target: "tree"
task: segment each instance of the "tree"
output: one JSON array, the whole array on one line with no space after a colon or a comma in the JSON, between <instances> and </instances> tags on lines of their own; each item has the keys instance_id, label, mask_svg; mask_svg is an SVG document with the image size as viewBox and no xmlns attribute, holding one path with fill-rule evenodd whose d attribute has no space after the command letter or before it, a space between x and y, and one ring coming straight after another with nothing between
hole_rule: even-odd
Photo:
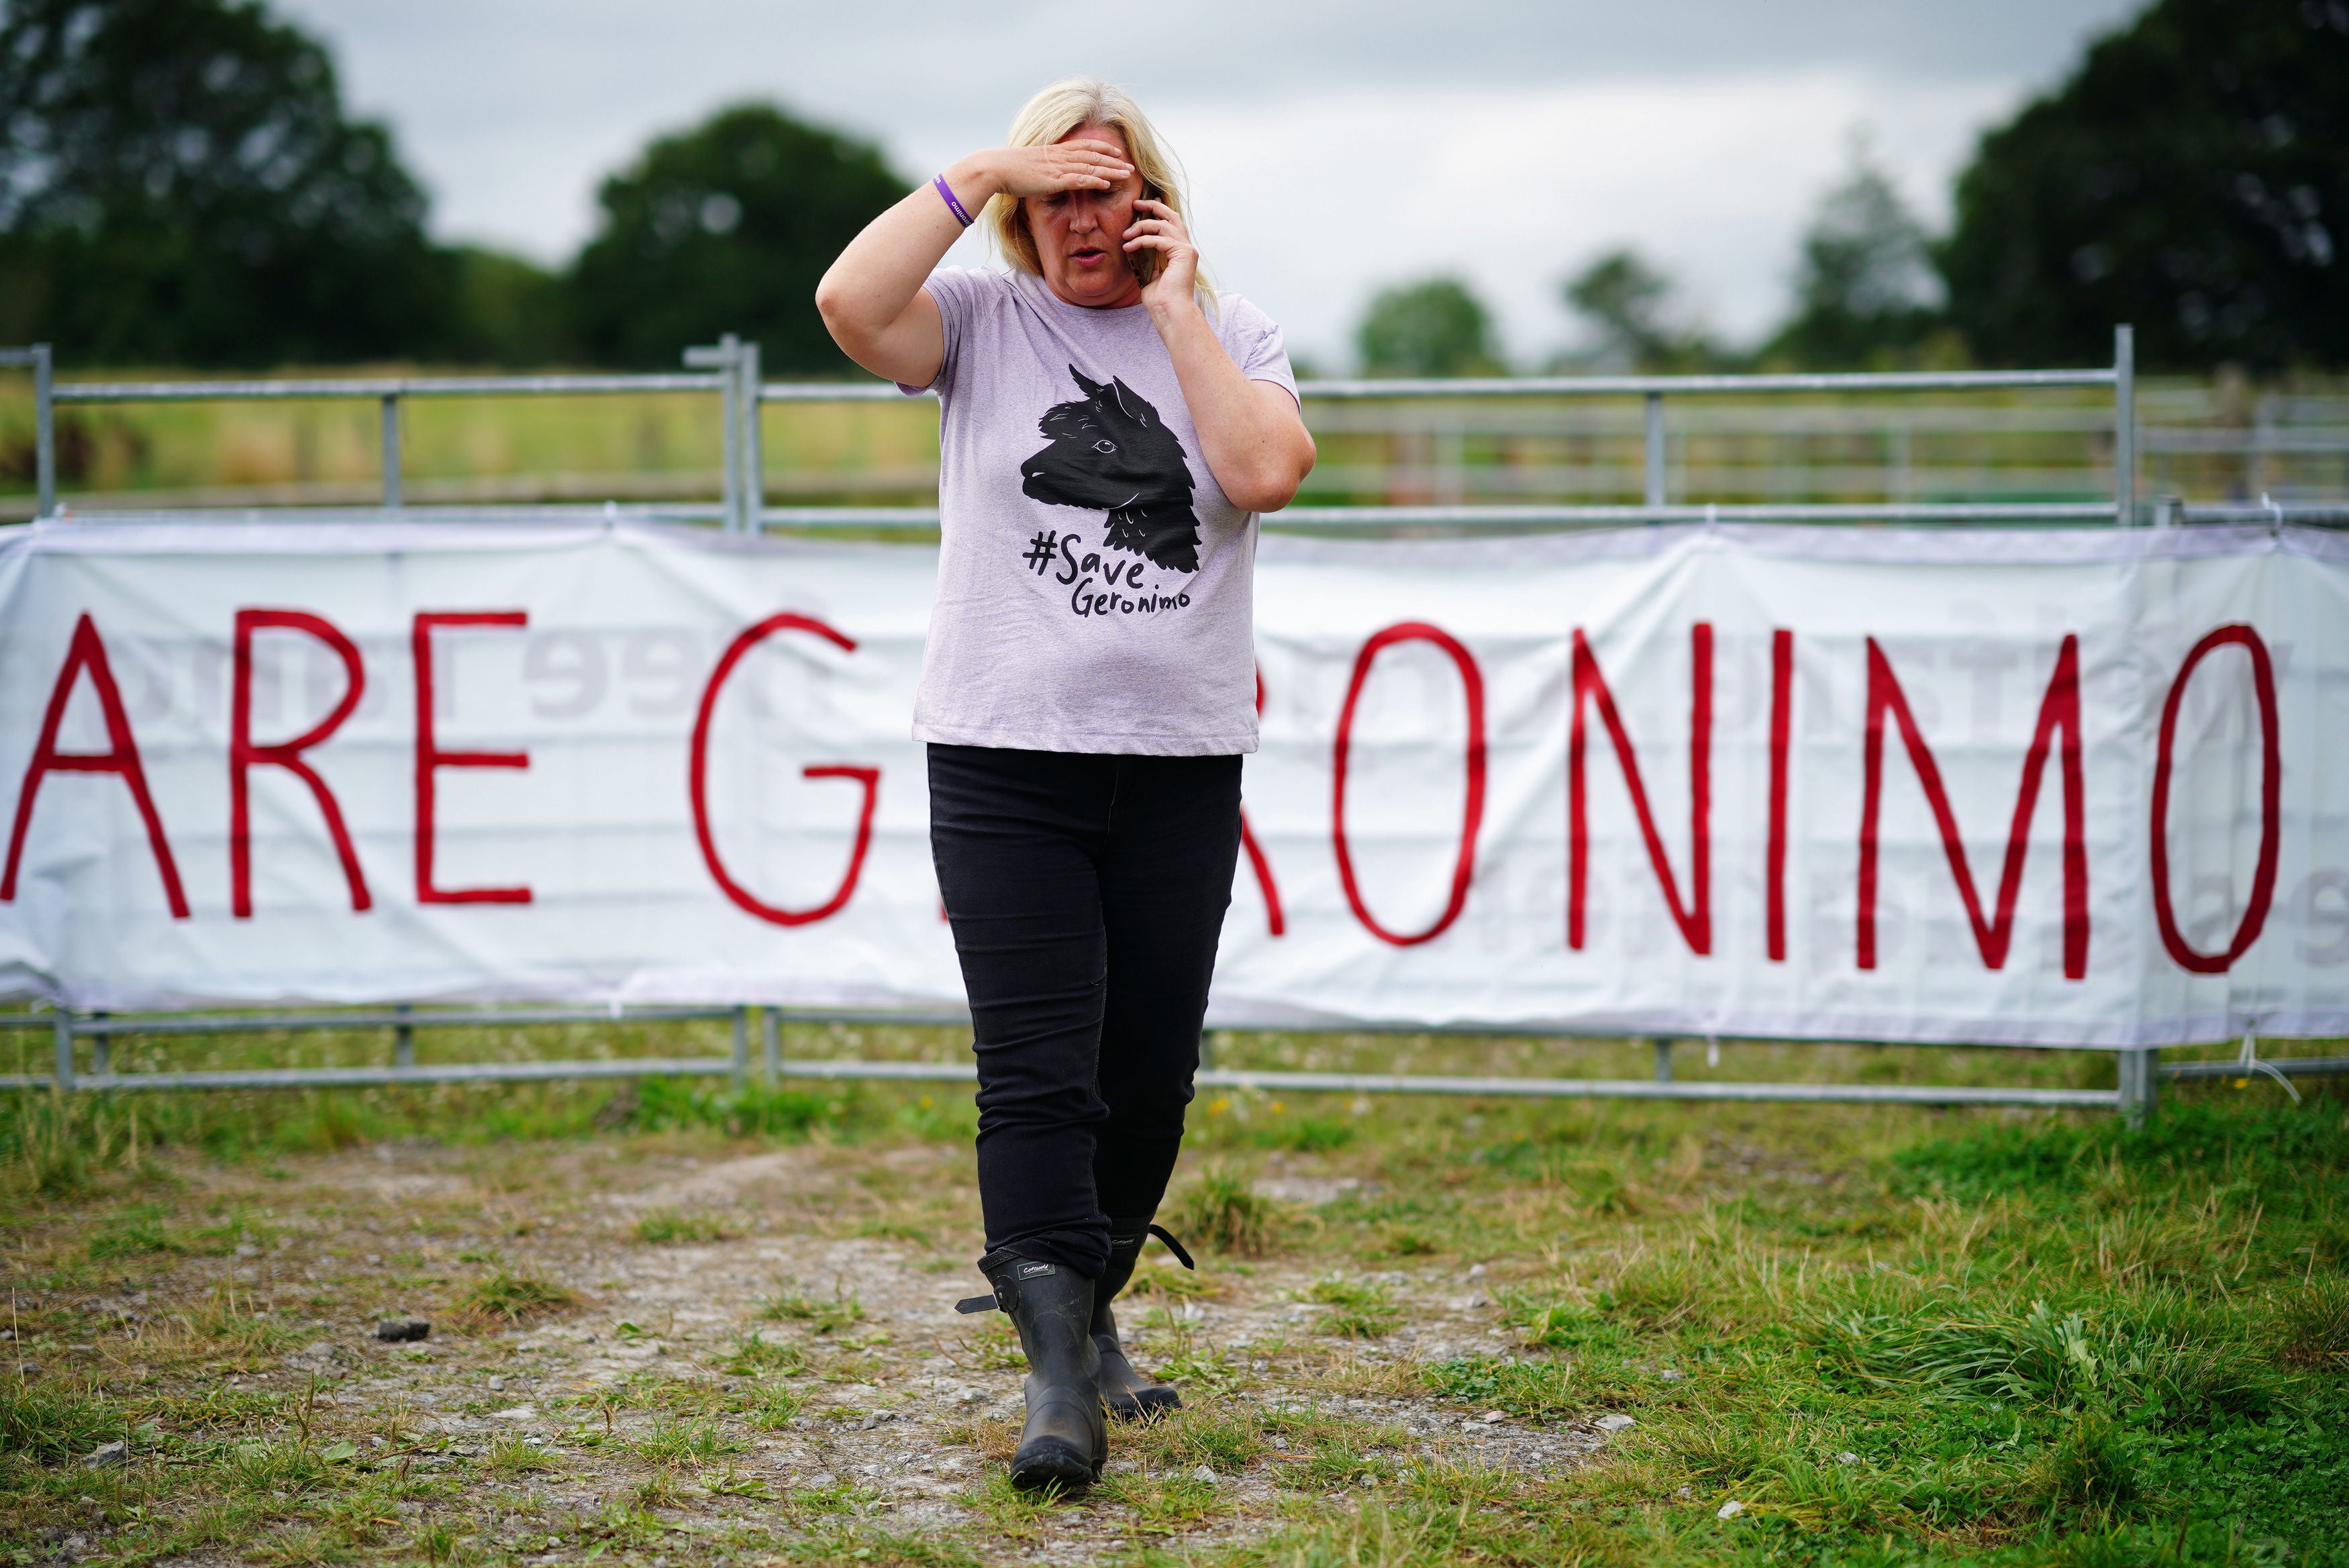
<instances>
[{"instance_id":1,"label":"tree","mask_svg":"<svg viewBox=\"0 0 2349 1568\"><path fill-rule=\"evenodd\" d=\"M1492 346L1490 317L1485 307L1461 281L1445 276L1388 288L1375 295L1357 330L1357 348L1365 373L1373 376L1418 377L1457 377L1498 374L1502 368Z\"/></svg>"},{"instance_id":2,"label":"tree","mask_svg":"<svg viewBox=\"0 0 2349 1568\"><path fill-rule=\"evenodd\" d=\"M2158 368L2197 368L2233 360L2258 368L2349 364L2349 6L2341 0L2160 0L2130 26L2096 42L2072 79L1983 139L1956 190L1956 229L1939 256L1952 317L1978 358L2002 364L2100 363L2109 356L2114 323L2134 323L2140 363Z\"/></svg>"},{"instance_id":3,"label":"tree","mask_svg":"<svg viewBox=\"0 0 2349 1568\"><path fill-rule=\"evenodd\" d=\"M603 225L575 263L571 280L579 329L590 352L605 362L674 368L683 348L731 329L760 344L767 368L832 372L847 369L812 304L819 277L854 234L908 191L871 146L801 123L771 105L747 104L724 109L696 129L654 141L630 168L606 181L600 191Z\"/></svg>"},{"instance_id":4,"label":"tree","mask_svg":"<svg viewBox=\"0 0 2349 1568\"><path fill-rule=\"evenodd\" d=\"M1573 358L1590 367L1611 371L1672 372L1713 367L1723 358L1701 330L1674 324L1676 290L1670 278L1629 248L1609 252L1561 287L1568 309L1581 317L1598 340L1594 351Z\"/></svg>"},{"instance_id":5,"label":"tree","mask_svg":"<svg viewBox=\"0 0 2349 1568\"><path fill-rule=\"evenodd\" d=\"M1930 269L1925 232L1861 140L1854 141L1850 174L1823 199L1803 242L1795 315L1762 351L1762 358L1820 371L1889 366L1911 361L1940 324L1939 280Z\"/></svg>"},{"instance_id":6,"label":"tree","mask_svg":"<svg viewBox=\"0 0 2349 1568\"><path fill-rule=\"evenodd\" d=\"M545 366L574 359L577 349L565 280L524 259L474 246L459 246L450 253L457 268L458 309L449 351L458 359L512 366Z\"/></svg>"},{"instance_id":7,"label":"tree","mask_svg":"<svg viewBox=\"0 0 2349 1568\"><path fill-rule=\"evenodd\" d=\"M347 360L414 352L441 341L455 303L455 270L425 239L425 196L399 165L383 127L345 118L330 58L315 40L271 18L257 0L0 0L0 341L55 340L78 361L254 366L301 359Z\"/></svg>"}]
</instances>

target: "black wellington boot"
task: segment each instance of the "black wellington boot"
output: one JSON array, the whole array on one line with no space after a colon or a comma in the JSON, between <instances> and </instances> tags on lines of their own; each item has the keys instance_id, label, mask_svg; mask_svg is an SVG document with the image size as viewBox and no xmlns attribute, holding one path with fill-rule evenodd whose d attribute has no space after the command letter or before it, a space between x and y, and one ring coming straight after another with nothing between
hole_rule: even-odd
<instances>
[{"instance_id":1,"label":"black wellington boot","mask_svg":"<svg viewBox=\"0 0 2349 1568\"><path fill-rule=\"evenodd\" d=\"M1014 1487L1032 1491L1056 1482L1071 1488L1097 1481L1106 1456L1106 1427L1101 1401L1099 1356L1088 1329L1093 1315L1094 1283L1059 1264L991 1256L980 1263L996 1294L965 1300L957 1308L968 1313L999 1307L1011 1316L1030 1368L1025 1383L1026 1419L1009 1472Z\"/></svg>"},{"instance_id":2,"label":"black wellington boot","mask_svg":"<svg viewBox=\"0 0 2349 1568\"><path fill-rule=\"evenodd\" d=\"M1140 1252L1151 1234L1158 1235L1187 1270L1195 1267L1188 1253L1164 1229L1144 1221L1112 1221L1110 1261L1096 1286L1090 1334L1099 1355L1101 1392L1109 1415L1122 1420L1148 1420L1182 1406L1175 1388L1153 1382L1134 1367L1123 1350L1112 1305L1112 1299L1125 1287L1136 1267Z\"/></svg>"}]
</instances>

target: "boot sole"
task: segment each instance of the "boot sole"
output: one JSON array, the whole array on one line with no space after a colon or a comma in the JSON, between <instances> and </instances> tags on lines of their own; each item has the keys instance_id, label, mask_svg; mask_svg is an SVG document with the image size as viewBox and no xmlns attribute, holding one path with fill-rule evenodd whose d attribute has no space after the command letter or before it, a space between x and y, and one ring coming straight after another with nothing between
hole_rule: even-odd
<instances>
[{"instance_id":1,"label":"boot sole","mask_svg":"<svg viewBox=\"0 0 2349 1568\"><path fill-rule=\"evenodd\" d=\"M1092 1458L1061 1439L1047 1437L1022 1446L1013 1458L1009 1474L1011 1484L1018 1490L1032 1491L1054 1484L1071 1487L1089 1486L1098 1479L1098 1469Z\"/></svg>"}]
</instances>

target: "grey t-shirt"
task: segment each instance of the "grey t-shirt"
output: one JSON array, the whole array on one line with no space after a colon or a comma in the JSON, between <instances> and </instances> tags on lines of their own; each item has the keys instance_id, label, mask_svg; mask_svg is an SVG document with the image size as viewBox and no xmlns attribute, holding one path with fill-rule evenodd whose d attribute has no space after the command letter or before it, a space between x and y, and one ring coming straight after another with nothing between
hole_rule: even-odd
<instances>
[{"instance_id":1,"label":"grey t-shirt","mask_svg":"<svg viewBox=\"0 0 2349 1568\"><path fill-rule=\"evenodd\" d=\"M946 354L935 385L941 397L941 552L938 583L916 706L914 738L918 741L1059 751L1174 756L1228 755L1257 749L1251 606L1256 519L1226 500L1208 469L1170 358L1142 305L1104 310L1069 305L1024 273L938 270L926 284L941 314ZM1247 377L1297 391L1278 326L1239 295L1222 294L1211 319L1226 351Z\"/></svg>"}]
</instances>

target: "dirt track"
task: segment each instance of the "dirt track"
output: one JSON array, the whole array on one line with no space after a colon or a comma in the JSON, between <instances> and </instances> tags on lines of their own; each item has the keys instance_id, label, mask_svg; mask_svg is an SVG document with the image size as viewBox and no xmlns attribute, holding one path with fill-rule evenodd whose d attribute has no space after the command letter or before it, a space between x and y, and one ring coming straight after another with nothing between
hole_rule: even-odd
<instances>
[{"instance_id":1,"label":"dirt track","mask_svg":"<svg viewBox=\"0 0 2349 1568\"><path fill-rule=\"evenodd\" d=\"M210 1207L247 1217L233 1251L162 1264L136 1292L85 1301L84 1308L138 1315L83 1355L98 1376L193 1398L216 1371L223 1393L303 1409L315 1445L351 1441L350 1463L382 1482L391 1534L538 1563L576 1561L595 1541L659 1563L803 1543L848 1528L954 1543L985 1559L1072 1560L1176 1536L1198 1545L1247 1539L1294 1493L1366 1500L1414 1467L1459 1466L1532 1479L1573 1467L1606 1441L1589 1424L1542 1426L1429 1398L1412 1363L1509 1353L1477 1264L1352 1274L1350 1286L1377 1293L1388 1332L1332 1334L1303 1264L1212 1259L1188 1276L1162 1256L1146 1265L1123 1321L1137 1362L1171 1371L1185 1390L1183 1420L1114 1435L1106 1484L1079 1501L1042 1510L1009 1493L1000 1474L1019 1419L1022 1366L1003 1317L956 1315L953 1302L984 1286L967 1261L979 1250L963 1150L926 1145L877 1151L803 1147L728 1159L625 1159L608 1146L459 1152L395 1145L301 1164L274 1181L190 1171ZM174 1312L209 1299L276 1326L268 1355L223 1361L169 1325ZM563 1287L579 1303L508 1326L466 1315L460 1303L485 1269ZM1301 1218L1357 1185L1319 1174L1309 1159L1277 1161L1258 1186ZM290 1518L236 1548L180 1556L187 1564L305 1555ZM422 1345L379 1343L378 1319L413 1310L436 1325Z\"/></svg>"}]
</instances>

